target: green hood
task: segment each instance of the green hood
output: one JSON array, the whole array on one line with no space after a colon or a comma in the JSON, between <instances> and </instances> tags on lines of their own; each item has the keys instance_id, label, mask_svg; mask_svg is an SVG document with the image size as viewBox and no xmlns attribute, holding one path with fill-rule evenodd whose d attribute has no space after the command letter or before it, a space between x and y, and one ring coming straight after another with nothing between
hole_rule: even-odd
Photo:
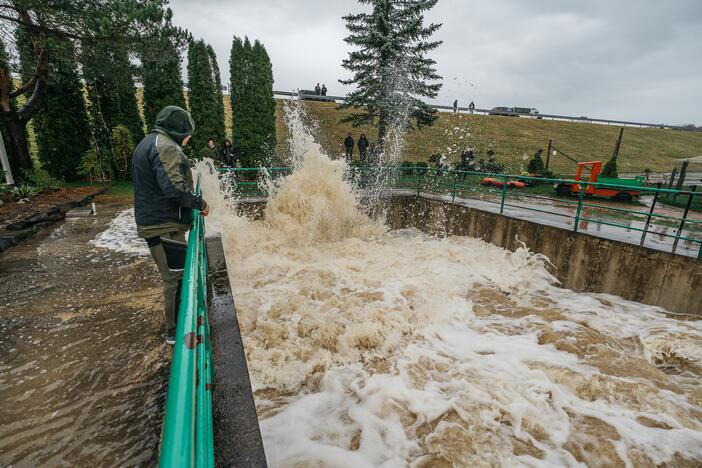
<instances>
[{"instance_id":1,"label":"green hood","mask_svg":"<svg viewBox=\"0 0 702 468\"><path fill-rule=\"evenodd\" d=\"M192 118L188 112L177 106L167 106L158 113L154 129L160 130L166 133L174 139L176 143L180 145L185 137L193 133L195 126Z\"/></svg>"}]
</instances>

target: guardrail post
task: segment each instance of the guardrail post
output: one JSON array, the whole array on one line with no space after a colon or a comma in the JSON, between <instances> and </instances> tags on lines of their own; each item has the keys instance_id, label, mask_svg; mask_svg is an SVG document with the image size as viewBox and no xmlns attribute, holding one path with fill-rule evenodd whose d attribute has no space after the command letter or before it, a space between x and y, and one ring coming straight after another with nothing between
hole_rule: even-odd
<instances>
[{"instance_id":1,"label":"guardrail post","mask_svg":"<svg viewBox=\"0 0 702 468\"><path fill-rule=\"evenodd\" d=\"M503 176L503 183L501 196L500 213L501 214L503 214L504 207L506 194L507 190L507 184L508 178L507 176Z\"/></svg>"},{"instance_id":2,"label":"guardrail post","mask_svg":"<svg viewBox=\"0 0 702 468\"><path fill-rule=\"evenodd\" d=\"M676 253L677 246L690 208L697 188L697 186L693 185L687 202L686 207L673 244L672 253Z\"/></svg>"},{"instance_id":3,"label":"guardrail post","mask_svg":"<svg viewBox=\"0 0 702 468\"><path fill-rule=\"evenodd\" d=\"M579 194L579 200L578 205L576 211L576 215L574 221L574 227L573 232L578 232L578 226L583 203L586 184L582 183L580 184L581 188Z\"/></svg>"},{"instance_id":4,"label":"guardrail post","mask_svg":"<svg viewBox=\"0 0 702 468\"><path fill-rule=\"evenodd\" d=\"M656 192L645 223L640 243L640 246L644 247L645 240L654 210L656 205L659 192ZM657 188L660 189L661 187L660 181L657 185Z\"/></svg>"},{"instance_id":5,"label":"guardrail post","mask_svg":"<svg viewBox=\"0 0 702 468\"><path fill-rule=\"evenodd\" d=\"M454 178L452 188L452 203L456 202L455 201L456 193L456 188L458 177L458 172L454 171Z\"/></svg>"},{"instance_id":6,"label":"guardrail post","mask_svg":"<svg viewBox=\"0 0 702 468\"><path fill-rule=\"evenodd\" d=\"M417 182L417 195L420 195L421 191L421 186L422 176L423 174L421 170L418 175Z\"/></svg>"}]
</instances>

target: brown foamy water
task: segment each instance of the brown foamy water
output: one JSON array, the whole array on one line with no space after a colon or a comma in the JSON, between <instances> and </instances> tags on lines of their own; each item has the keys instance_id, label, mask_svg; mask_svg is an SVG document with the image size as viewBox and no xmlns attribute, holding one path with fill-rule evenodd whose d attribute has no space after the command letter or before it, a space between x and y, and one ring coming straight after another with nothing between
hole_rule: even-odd
<instances>
[{"instance_id":1,"label":"brown foamy water","mask_svg":"<svg viewBox=\"0 0 702 468\"><path fill-rule=\"evenodd\" d=\"M213 208L208 227L222 232L267 455L271 466L579 466L698 466L702 461L702 322L682 320L659 309L605 295L581 294L559 288L544 265L547 260L524 249L510 252L476 239L464 237L432 238L416 230L388 231L380 221L371 220L358 209L358 196L343 178L345 164L328 159L311 140L302 139L293 175L272 186L263 222L240 218L212 173L204 179L205 196Z\"/></svg>"}]
</instances>

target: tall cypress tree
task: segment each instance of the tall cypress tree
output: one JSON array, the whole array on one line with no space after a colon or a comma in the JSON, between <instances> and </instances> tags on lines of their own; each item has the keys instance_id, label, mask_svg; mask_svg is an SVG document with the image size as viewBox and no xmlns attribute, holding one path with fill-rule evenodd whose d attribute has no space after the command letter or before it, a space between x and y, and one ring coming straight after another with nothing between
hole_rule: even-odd
<instances>
[{"instance_id":1,"label":"tall cypress tree","mask_svg":"<svg viewBox=\"0 0 702 468\"><path fill-rule=\"evenodd\" d=\"M183 83L181 77L181 60L180 49L184 36L183 32L172 26L172 12L169 7L165 13L163 26L156 31L149 43L145 44L140 54L142 65L142 80L144 92L143 102L145 123L149 129L154 125L157 113L165 106L174 105L184 108L186 107L183 91Z\"/></svg>"},{"instance_id":2,"label":"tall cypress tree","mask_svg":"<svg viewBox=\"0 0 702 468\"><path fill-rule=\"evenodd\" d=\"M433 124L436 119L436 112L421 101L420 97L435 98L442 85L438 83L432 83L442 78L436 73L435 61L426 57L427 53L437 48L442 41L430 41L431 35L440 28L440 24L424 25L424 13L436 5L438 0L359 0L359 3L372 5L372 12L345 16L346 26L350 33L344 41L355 48L342 63L343 67L353 74L351 79L339 81L346 85L354 85L356 88L339 108L361 110L342 120L357 126L377 123L381 146L390 125L409 128L413 120L418 127Z\"/></svg>"},{"instance_id":3,"label":"tall cypress tree","mask_svg":"<svg viewBox=\"0 0 702 468\"><path fill-rule=\"evenodd\" d=\"M217 142L221 142L224 138L225 128L223 110L220 116L218 112L218 102L222 101L221 87L217 90L216 78L208 48L204 41L199 40L190 42L188 53L188 58L189 104L191 114L195 123L195 132L193 133L191 147L194 154L198 154L200 150L206 146L207 140L211 138Z\"/></svg>"},{"instance_id":4,"label":"tall cypress tree","mask_svg":"<svg viewBox=\"0 0 702 468\"><path fill-rule=\"evenodd\" d=\"M139 141L144 135L143 123L137 107L134 80L135 70L130 62L128 50L121 44L98 43L84 46L82 52L83 74L87 87L94 133L99 147L103 150L111 150L110 139L113 129L119 125L125 126L130 132L134 141Z\"/></svg>"},{"instance_id":5,"label":"tall cypress tree","mask_svg":"<svg viewBox=\"0 0 702 468\"><path fill-rule=\"evenodd\" d=\"M49 59L50 72L48 80L47 96L44 104L32 120L34 127L38 149L38 156L43 168L56 178L72 181L79 178L78 171L83 155L90 145L90 132L83 90L77 70L77 61L73 45L67 41L60 42L53 39L48 39L48 46L52 52ZM26 62L31 62L25 55L31 46L29 39L21 27L16 30L18 49L20 54L21 72L23 79L27 79L26 74L31 72L31 67L26 67Z\"/></svg>"},{"instance_id":6,"label":"tall cypress tree","mask_svg":"<svg viewBox=\"0 0 702 468\"><path fill-rule=\"evenodd\" d=\"M271 62L264 46L257 40L252 47L247 37L243 41L235 36L233 40L230 61L230 69L233 130L233 145L238 152L244 165L251 166L268 163L276 144L275 121L275 101L273 97L273 79Z\"/></svg>"},{"instance_id":7,"label":"tall cypress tree","mask_svg":"<svg viewBox=\"0 0 702 468\"><path fill-rule=\"evenodd\" d=\"M221 76L217 60L216 55L211 45L208 44L207 49L210 65L212 69L215 86L217 90L218 98L216 102L214 111L217 123L221 123L222 127L217 129L217 139L215 140L218 144L222 144L225 137L226 131L225 125L224 102L222 92L222 87Z\"/></svg>"}]
</instances>

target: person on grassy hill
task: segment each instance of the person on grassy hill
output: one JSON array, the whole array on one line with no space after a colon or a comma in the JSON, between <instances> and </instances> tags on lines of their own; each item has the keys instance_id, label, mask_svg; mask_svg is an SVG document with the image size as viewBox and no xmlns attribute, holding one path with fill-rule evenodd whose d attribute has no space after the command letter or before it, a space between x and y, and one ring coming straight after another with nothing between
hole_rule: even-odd
<instances>
[{"instance_id":1,"label":"person on grassy hill","mask_svg":"<svg viewBox=\"0 0 702 468\"><path fill-rule=\"evenodd\" d=\"M348 162L352 161L353 157L354 140L350 132L344 141L345 150L346 150L345 156L347 161Z\"/></svg>"},{"instance_id":2,"label":"person on grassy hill","mask_svg":"<svg viewBox=\"0 0 702 468\"><path fill-rule=\"evenodd\" d=\"M327 88L325 84L323 84L321 88L321 94L322 96L326 96L327 94Z\"/></svg>"},{"instance_id":3,"label":"person on grassy hill","mask_svg":"<svg viewBox=\"0 0 702 468\"><path fill-rule=\"evenodd\" d=\"M456 99L453 104L453 112L456 113L458 112L458 100Z\"/></svg>"},{"instance_id":4,"label":"person on grassy hill","mask_svg":"<svg viewBox=\"0 0 702 468\"><path fill-rule=\"evenodd\" d=\"M208 139L206 147L202 148L198 154L199 159L201 160L205 158L209 158L215 161L219 161L219 152L215 144L213 139Z\"/></svg>"},{"instance_id":5,"label":"person on grassy hill","mask_svg":"<svg viewBox=\"0 0 702 468\"><path fill-rule=\"evenodd\" d=\"M319 83L317 83L314 89L316 95L321 95L321 89Z\"/></svg>"},{"instance_id":6,"label":"person on grassy hill","mask_svg":"<svg viewBox=\"0 0 702 468\"><path fill-rule=\"evenodd\" d=\"M369 146L369 142L365 134L363 133L362 132L359 139L357 144L359 151L359 158L361 162L365 162L367 158L367 151Z\"/></svg>"},{"instance_id":7,"label":"person on grassy hill","mask_svg":"<svg viewBox=\"0 0 702 468\"><path fill-rule=\"evenodd\" d=\"M473 114L475 107L475 105L473 101L471 101L468 107L469 107L469 113L472 114Z\"/></svg>"},{"instance_id":8,"label":"person on grassy hill","mask_svg":"<svg viewBox=\"0 0 702 468\"><path fill-rule=\"evenodd\" d=\"M228 166L233 166L236 158L235 154L234 149L230 140L226 138L222 147L221 154L223 163Z\"/></svg>"},{"instance_id":9,"label":"person on grassy hill","mask_svg":"<svg viewBox=\"0 0 702 468\"><path fill-rule=\"evenodd\" d=\"M195 126L189 113L177 106L167 106L158 113L153 130L139 143L134 152L132 160L132 173L134 196L134 210L138 236L146 240L163 282L164 310L166 321L166 340L168 344L175 344L178 301L178 293L181 282L183 265L169 265L163 243L165 239L185 244L185 232L190 229L193 219L193 210L197 210L202 216L207 216L210 210L204 199L193 192L193 180L187 157L182 150L188 143Z\"/></svg>"}]
</instances>

